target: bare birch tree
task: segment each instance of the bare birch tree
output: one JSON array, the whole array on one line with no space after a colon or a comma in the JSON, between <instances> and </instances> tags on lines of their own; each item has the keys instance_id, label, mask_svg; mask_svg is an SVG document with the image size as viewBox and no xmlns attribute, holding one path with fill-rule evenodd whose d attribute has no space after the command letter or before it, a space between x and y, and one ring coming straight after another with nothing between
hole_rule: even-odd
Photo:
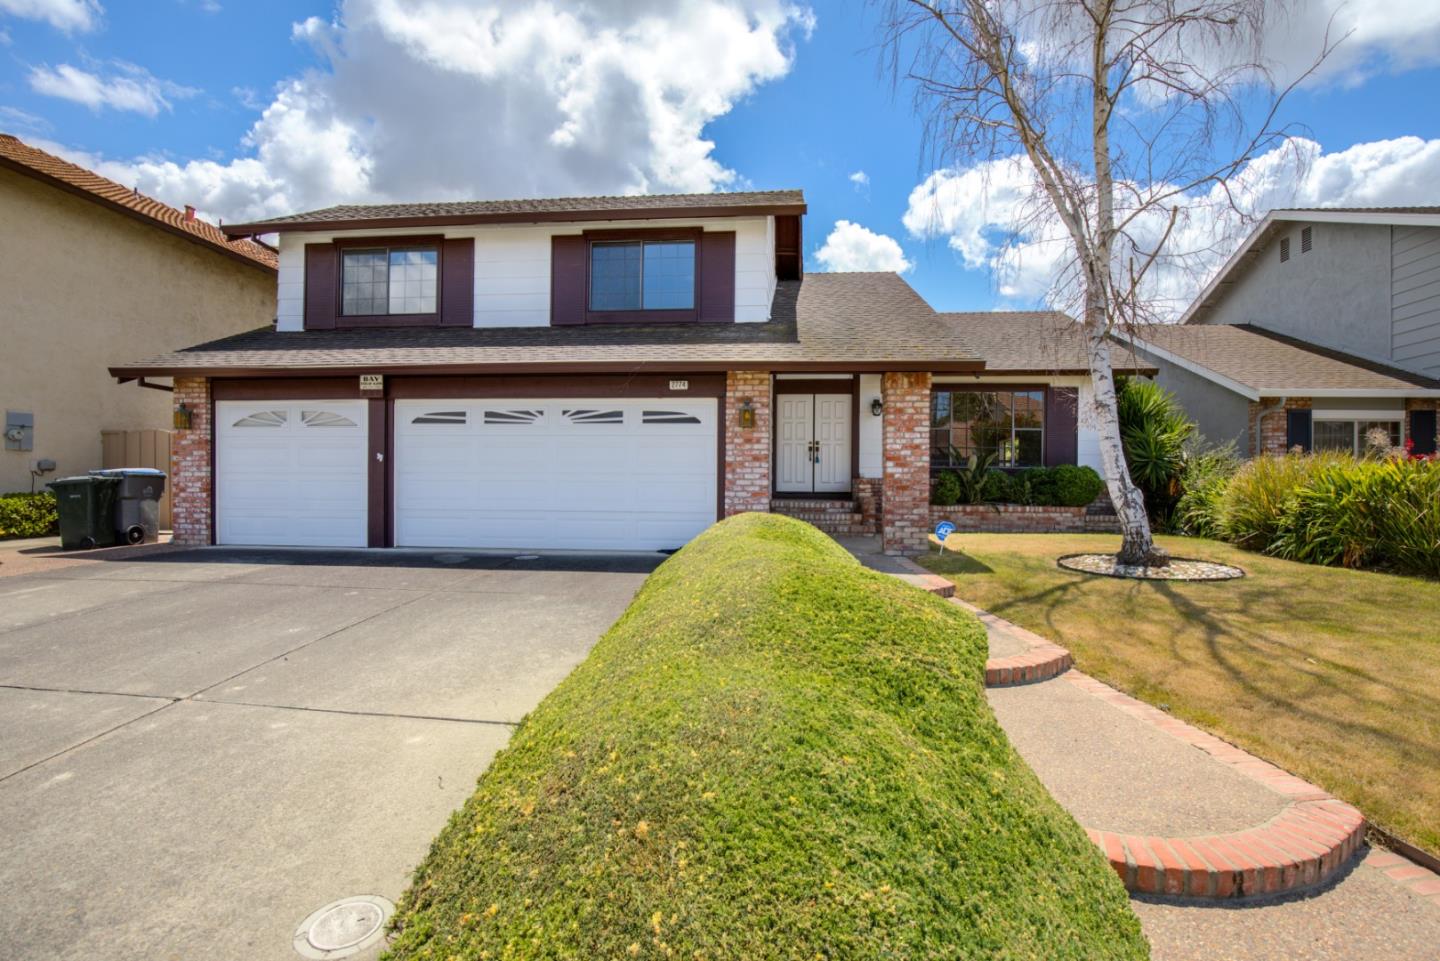
<instances>
[{"instance_id":1,"label":"bare birch tree","mask_svg":"<svg viewBox=\"0 0 1440 961\"><path fill-rule=\"evenodd\" d=\"M1068 242L1068 262L1057 276L1050 300L1078 317L1086 344L1094 405L1089 418L1097 428L1107 488L1122 526L1121 563L1163 565L1169 558L1154 543L1142 495L1131 479L1124 458L1111 356L1111 332L1158 316L1151 275L1158 263L1181 264L1197 251L1170 250L1171 237L1200 195L1247 217L1235 194L1238 177L1250 161L1290 139L1289 130L1275 126L1279 104L1333 47L1328 41L1309 69L1280 90L1260 52L1268 20L1285 14L1278 0L882 0L887 61L896 74L916 84L916 103L927 119L927 139L938 160L958 165L1023 154L1033 172L1036 204L1029 216L1058 221Z\"/></svg>"}]
</instances>

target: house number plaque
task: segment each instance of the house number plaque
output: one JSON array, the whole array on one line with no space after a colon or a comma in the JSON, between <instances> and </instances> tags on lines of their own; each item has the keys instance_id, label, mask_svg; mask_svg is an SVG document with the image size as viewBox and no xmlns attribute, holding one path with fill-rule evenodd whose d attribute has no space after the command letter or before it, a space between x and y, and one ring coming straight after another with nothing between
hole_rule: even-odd
<instances>
[{"instance_id":1,"label":"house number plaque","mask_svg":"<svg viewBox=\"0 0 1440 961\"><path fill-rule=\"evenodd\" d=\"M359 376L359 387L362 392L367 391L379 391L383 390L384 379L382 374L363 374Z\"/></svg>"}]
</instances>

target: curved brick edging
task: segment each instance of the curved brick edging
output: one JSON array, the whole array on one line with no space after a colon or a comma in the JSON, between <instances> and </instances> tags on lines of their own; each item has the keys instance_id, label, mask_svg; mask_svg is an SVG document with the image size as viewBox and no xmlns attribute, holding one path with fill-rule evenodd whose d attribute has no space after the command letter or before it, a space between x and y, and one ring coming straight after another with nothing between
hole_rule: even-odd
<instances>
[{"instance_id":1,"label":"curved brick edging","mask_svg":"<svg viewBox=\"0 0 1440 961\"><path fill-rule=\"evenodd\" d=\"M1181 838L1143 837L1086 829L1130 892L1172 897L1231 899L1281 894L1315 886L1326 881L1348 863L1364 842L1365 820L1356 809L1336 799L1295 802L1265 825L1245 831L1221 835Z\"/></svg>"},{"instance_id":2,"label":"curved brick edging","mask_svg":"<svg viewBox=\"0 0 1440 961\"><path fill-rule=\"evenodd\" d=\"M1073 665L1073 659L1069 651L1057 645L1045 643L1033 647L1021 654L987 660L985 668L985 686L990 688L1012 686L1049 680L1067 672Z\"/></svg>"},{"instance_id":3,"label":"curved brick edging","mask_svg":"<svg viewBox=\"0 0 1440 961\"><path fill-rule=\"evenodd\" d=\"M1083 690L1201 750L1240 773L1291 799L1285 808L1267 823L1245 831L1189 838L1146 837L1086 829L1130 892L1167 897L1230 899L1274 895L1311 887L1331 879L1363 846L1366 824L1361 812L1310 783L1076 670L1064 678Z\"/></svg>"}]
</instances>

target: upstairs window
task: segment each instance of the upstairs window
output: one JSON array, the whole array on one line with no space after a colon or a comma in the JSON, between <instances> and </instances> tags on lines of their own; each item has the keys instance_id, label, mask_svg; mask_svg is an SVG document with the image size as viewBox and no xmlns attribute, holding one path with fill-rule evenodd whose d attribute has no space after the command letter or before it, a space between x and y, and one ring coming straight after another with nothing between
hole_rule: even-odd
<instances>
[{"instance_id":1,"label":"upstairs window","mask_svg":"<svg viewBox=\"0 0 1440 961\"><path fill-rule=\"evenodd\" d=\"M691 310L695 308L696 264L695 241L649 241L594 242L590 247L590 275L589 307L591 311Z\"/></svg>"},{"instance_id":2,"label":"upstairs window","mask_svg":"<svg viewBox=\"0 0 1440 961\"><path fill-rule=\"evenodd\" d=\"M385 248L352 248L344 250L342 256L342 316L423 315L437 313L438 249L434 245Z\"/></svg>"}]
</instances>

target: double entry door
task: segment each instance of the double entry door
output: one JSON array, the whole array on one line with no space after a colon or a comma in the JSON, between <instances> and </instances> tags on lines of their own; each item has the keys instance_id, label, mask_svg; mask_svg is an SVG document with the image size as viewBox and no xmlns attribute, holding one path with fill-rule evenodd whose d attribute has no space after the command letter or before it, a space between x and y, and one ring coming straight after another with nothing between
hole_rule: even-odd
<instances>
[{"instance_id":1,"label":"double entry door","mask_svg":"<svg viewBox=\"0 0 1440 961\"><path fill-rule=\"evenodd\" d=\"M854 399L851 393L779 393L777 397L778 423L776 491L782 493L834 493L849 492L851 488L851 429Z\"/></svg>"}]
</instances>

